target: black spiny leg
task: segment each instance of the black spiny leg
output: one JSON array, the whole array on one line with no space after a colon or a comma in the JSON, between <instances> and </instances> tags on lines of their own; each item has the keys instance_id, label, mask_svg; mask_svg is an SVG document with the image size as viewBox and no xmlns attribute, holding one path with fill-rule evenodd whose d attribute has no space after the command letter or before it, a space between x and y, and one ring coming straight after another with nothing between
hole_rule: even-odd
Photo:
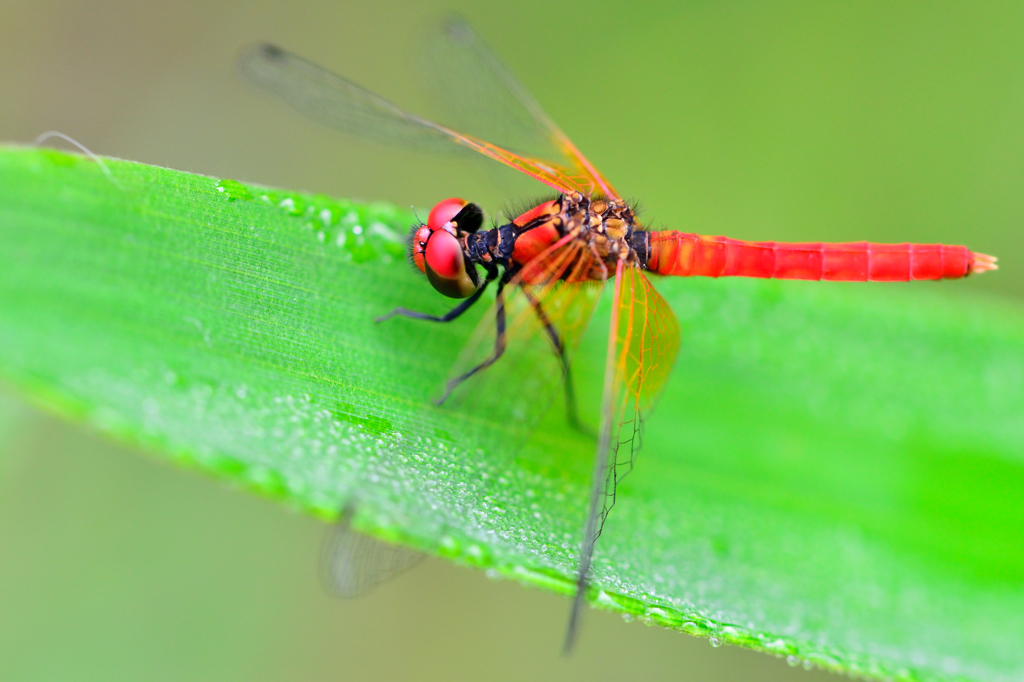
<instances>
[{"instance_id":1,"label":"black spiny leg","mask_svg":"<svg viewBox=\"0 0 1024 682\"><path fill-rule=\"evenodd\" d=\"M493 281L493 277L488 276L483 285L478 288L472 295L447 313L441 316L436 316L418 312L399 307L388 313L375 319L375 322L382 322L396 316L402 316L417 319L439 322L448 322L454 320L471 307L478 300L491 281Z\"/></svg>"},{"instance_id":2,"label":"black spiny leg","mask_svg":"<svg viewBox=\"0 0 1024 682\"><path fill-rule=\"evenodd\" d=\"M506 349L506 314L503 293L505 284L502 280L498 286L496 297L496 338L492 355L479 364L463 374L447 382L444 395L434 403L438 405L443 404L457 386L480 371L490 366L499 359Z\"/></svg>"},{"instance_id":3,"label":"black spiny leg","mask_svg":"<svg viewBox=\"0 0 1024 682\"><path fill-rule=\"evenodd\" d=\"M524 293L546 332L560 361L563 374L567 419L571 427L588 435L595 435L579 419L570 365L563 342L558 332L545 313L539 301L523 288Z\"/></svg>"}]
</instances>

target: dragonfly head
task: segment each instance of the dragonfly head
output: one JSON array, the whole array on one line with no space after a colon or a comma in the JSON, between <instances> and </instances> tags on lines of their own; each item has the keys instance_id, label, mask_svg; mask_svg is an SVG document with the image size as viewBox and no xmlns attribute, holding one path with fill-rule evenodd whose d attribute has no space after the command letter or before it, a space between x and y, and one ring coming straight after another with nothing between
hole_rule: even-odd
<instances>
[{"instance_id":1,"label":"dragonfly head","mask_svg":"<svg viewBox=\"0 0 1024 682\"><path fill-rule=\"evenodd\" d=\"M464 251L459 238L477 231L483 223L483 212L477 205L458 198L449 198L440 202L431 210L426 224L414 227L411 250L413 262L427 277L434 288L444 295L453 298L467 298L475 292L479 284L479 278L475 266Z\"/></svg>"}]
</instances>

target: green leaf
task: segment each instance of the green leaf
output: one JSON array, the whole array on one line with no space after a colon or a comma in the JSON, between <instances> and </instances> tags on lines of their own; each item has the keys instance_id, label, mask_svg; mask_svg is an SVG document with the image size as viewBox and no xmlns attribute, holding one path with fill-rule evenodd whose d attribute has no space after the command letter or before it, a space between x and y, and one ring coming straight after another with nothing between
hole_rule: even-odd
<instances>
[{"instance_id":1,"label":"green leaf","mask_svg":"<svg viewBox=\"0 0 1024 682\"><path fill-rule=\"evenodd\" d=\"M494 398L530 394L531 380L511 367L456 406L435 407L430 402L483 311L447 326L397 318L379 326L372 319L398 305L440 313L447 305L405 261L403 238L413 216L388 204L363 204L264 188L109 159L113 183L92 160L60 152L6 147L0 155L0 374L38 402L172 457L330 518L352 497L360 502L356 524L364 531L569 595L586 498L593 444L565 427L557 402L528 442ZM646 427L645 446L598 543L591 598L596 604L658 624L838 670L899 679L1020 679L1024 663L1024 316L1018 307L966 295L972 282L890 285L683 279L656 283L681 319L685 340L672 380ZM608 300L584 339L576 365L584 409L596 405Z\"/></svg>"}]
</instances>

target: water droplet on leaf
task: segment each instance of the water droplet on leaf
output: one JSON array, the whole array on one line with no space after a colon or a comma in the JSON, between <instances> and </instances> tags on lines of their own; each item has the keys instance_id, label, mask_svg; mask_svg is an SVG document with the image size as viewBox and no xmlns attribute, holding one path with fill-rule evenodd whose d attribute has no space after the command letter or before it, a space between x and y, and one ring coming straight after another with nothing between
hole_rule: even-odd
<instances>
[{"instance_id":1,"label":"water droplet on leaf","mask_svg":"<svg viewBox=\"0 0 1024 682\"><path fill-rule=\"evenodd\" d=\"M216 185L216 191L229 201L242 200L251 200L252 196L248 189L243 185L235 180L227 179L222 179Z\"/></svg>"}]
</instances>

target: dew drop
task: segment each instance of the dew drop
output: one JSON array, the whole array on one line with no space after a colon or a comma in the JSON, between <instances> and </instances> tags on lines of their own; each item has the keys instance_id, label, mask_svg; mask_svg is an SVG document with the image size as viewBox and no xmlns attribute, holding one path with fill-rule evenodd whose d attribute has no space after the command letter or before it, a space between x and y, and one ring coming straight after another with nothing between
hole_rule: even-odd
<instances>
[{"instance_id":1,"label":"dew drop","mask_svg":"<svg viewBox=\"0 0 1024 682\"><path fill-rule=\"evenodd\" d=\"M252 196L248 189L243 185L235 180L227 179L222 179L216 185L216 191L229 201L242 200L251 200Z\"/></svg>"},{"instance_id":2,"label":"dew drop","mask_svg":"<svg viewBox=\"0 0 1024 682\"><path fill-rule=\"evenodd\" d=\"M792 667L795 667L799 665L800 661L797 656L793 655L787 655L786 660L787 664Z\"/></svg>"},{"instance_id":3,"label":"dew drop","mask_svg":"<svg viewBox=\"0 0 1024 682\"><path fill-rule=\"evenodd\" d=\"M713 636L709 638L710 645L716 648L722 645L722 641L719 637Z\"/></svg>"}]
</instances>

